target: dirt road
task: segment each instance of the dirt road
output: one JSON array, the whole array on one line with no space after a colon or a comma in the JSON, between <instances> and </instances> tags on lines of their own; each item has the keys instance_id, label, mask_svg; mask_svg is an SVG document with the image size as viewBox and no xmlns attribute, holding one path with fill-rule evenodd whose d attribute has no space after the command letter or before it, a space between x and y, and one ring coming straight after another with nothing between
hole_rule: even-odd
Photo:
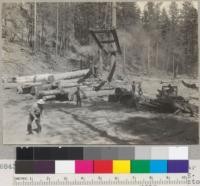
<instances>
[{"instance_id":1,"label":"dirt road","mask_svg":"<svg viewBox=\"0 0 200 186\"><path fill-rule=\"evenodd\" d=\"M98 98L90 100L84 100L83 107L80 108L75 106L75 103L70 103L48 102L45 107L41 122L42 124L42 133L40 134L27 135L26 128L28 117L28 111L30 107L36 100L30 95L18 95L12 90L4 90L4 122L3 141L7 144L104 144L102 145L110 144L191 144L198 143L198 121L194 118L179 116L175 116L171 114L162 114L137 111L132 108L123 108L119 103L110 103L103 99Z\"/></svg>"}]
</instances>

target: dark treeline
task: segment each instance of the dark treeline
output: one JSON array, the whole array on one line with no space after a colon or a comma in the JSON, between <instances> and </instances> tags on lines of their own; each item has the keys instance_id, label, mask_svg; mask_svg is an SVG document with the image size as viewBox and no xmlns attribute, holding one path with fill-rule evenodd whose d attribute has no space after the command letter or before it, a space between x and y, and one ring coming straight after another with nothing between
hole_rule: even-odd
<instances>
[{"instance_id":1,"label":"dark treeline","mask_svg":"<svg viewBox=\"0 0 200 186\"><path fill-rule=\"evenodd\" d=\"M126 3L117 3L116 9L117 11L117 26L119 38L122 47L126 48L126 65L136 70L141 70L149 75L156 70L164 71L171 74L172 72L175 76L178 74L197 75L198 65L198 17L197 10L191 1L183 1L181 6L174 1L168 7L164 7L165 3L148 1L142 10L136 2ZM77 52L77 46L86 46L90 45L94 42L89 33L89 28L97 28L102 29L110 28L112 24L112 3L37 3L36 8L34 3L4 3L2 7L2 37L11 42L16 42L27 45L36 52L42 51L53 55L66 56L69 51Z\"/></svg>"}]
</instances>

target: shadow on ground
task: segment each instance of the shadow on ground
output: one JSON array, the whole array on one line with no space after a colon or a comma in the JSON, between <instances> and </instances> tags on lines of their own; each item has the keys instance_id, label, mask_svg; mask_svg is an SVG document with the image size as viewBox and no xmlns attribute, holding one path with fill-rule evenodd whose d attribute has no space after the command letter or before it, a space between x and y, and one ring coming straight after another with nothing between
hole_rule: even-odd
<instances>
[{"instance_id":1,"label":"shadow on ground","mask_svg":"<svg viewBox=\"0 0 200 186\"><path fill-rule=\"evenodd\" d=\"M116 125L120 126L121 130L122 130L126 133L128 133L134 135L141 136L146 143L151 144L197 144L198 142L198 122L194 121L184 118L171 116L171 115L164 116L158 115L160 116L149 117L151 118L139 117L132 117L127 119L127 120L114 123Z\"/></svg>"}]
</instances>

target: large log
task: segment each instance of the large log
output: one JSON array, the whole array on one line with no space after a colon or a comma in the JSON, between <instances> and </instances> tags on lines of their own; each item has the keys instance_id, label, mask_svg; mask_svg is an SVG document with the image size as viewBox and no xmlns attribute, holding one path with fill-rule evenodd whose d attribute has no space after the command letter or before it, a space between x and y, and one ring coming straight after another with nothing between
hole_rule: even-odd
<instances>
[{"instance_id":1,"label":"large log","mask_svg":"<svg viewBox=\"0 0 200 186\"><path fill-rule=\"evenodd\" d=\"M49 82L56 81L60 80L69 79L79 78L85 76L89 71L89 69L86 69L82 70L74 71L62 73L48 74L50 73L44 74L39 74L28 76L22 76L14 77L14 82L18 83L35 82Z\"/></svg>"},{"instance_id":2,"label":"large log","mask_svg":"<svg viewBox=\"0 0 200 186\"><path fill-rule=\"evenodd\" d=\"M3 86L4 89L16 89L18 86L18 84L16 83L4 83Z\"/></svg>"},{"instance_id":3,"label":"large log","mask_svg":"<svg viewBox=\"0 0 200 186\"><path fill-rule=\"evenodd\" d=\"M26 94L31 93L32 87L41 85L43 83L39 82L35 82L37 83L30 83L18 84L17 89L17 93L20 94Z\"/></svg>"},{"instance_id":4,"label":"large log","mask_svg":"<svg viewBox=\"0 0 200 186\"><path fill-rule=\"evenodd\" d=\"M54 100L56 99L56 95L50 95L48 96L44 96L43 98L45 101Z\"/></svg>"},{"instance_id":5,"label":"large log","mask_svg":"<svg viewBox=\"0 0 200 186\"><path fill-rule=\"evenodd\" d=\"M115 91L114 89L109 89L111 90L106 90L92 91L84 91L85 95L88 97L102 97L112 95L116 92Z\"/></svg>"},{"instance_id":6,"label":"large log","mask_svg":"<svg viewBox=\"0 0 200 186\"><path fill-rule=\"evenodd\" d=\"M53 90L58 88L58 84L56 83L52 83L50 84L42 84L37 86L33 86L30 93L33 95L36 95L37 97L38 93L39 92L45 90Z\"/></svg>"},{"instance_id":7,"label":"large log","mask_svg":"<svg viewBox=\"0 0 200 186\"><path fill-rule=\"evenodd\" d=\"M41 98L45 96L54 95L61 95L68 94L68 91L64 90L57 89L53 90L49 90L39 91L37 95L38 98Z\"/></svg>"},{"instance_id":8,"label":"large log","mask_svg":"<svg viewBox=\"0 0 200 186\"><path fill-rule=\"evenodd\" d=\"M22 76L16 77L16 82L19 83L36 82L40 82L44 81L48 82L48 80L51 76L52 78L52 74L37 74L39 75L24 76Z\"/></svg>"},{"instance_id":9,"label":"large log","mask_svg":"<svg viewBox=\"0 0 200 186\"><path fill-rule=\"evenodd\" d=\"M63 80L59 81L58 86L60 89L64 88L68 88L80 86L78 85L81 85L76 82L78 81L73 81L73 78L71 82L71 80Z\"/></svg>"},{"instance_id":10,"label":"large log","mask_svg":"<svg viewBox=\"0 0 200 186\"><path fill-rule=\"evenodd\" d=\"M37 95L38 98L42 98L43 96L56 95L60 93L62 91L58 89L54 89L56 90L43 90L38 92Z\"/></svg>"},{"instance_id":11,"label":"large log","mask_svg":"<svg viewBox=\"0 0 200 186\"><path fill-rule=\"evenodd\" d=\"M89 69L83 69L85 70L81 70L69 72L64 73L54 74L54 77L56 81L61 80L72 79L79 78L86 75L89 71Z\"/></svg>"}]
</instances>

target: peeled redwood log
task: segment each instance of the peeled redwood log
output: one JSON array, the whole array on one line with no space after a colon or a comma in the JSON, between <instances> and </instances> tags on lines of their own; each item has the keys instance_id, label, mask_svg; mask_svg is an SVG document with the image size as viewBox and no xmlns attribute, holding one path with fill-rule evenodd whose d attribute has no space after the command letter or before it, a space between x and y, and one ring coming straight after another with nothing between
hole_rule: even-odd
<instances>
[{"instance_id":1,"label":"peeled redwood log","mask_svg":"<svg viewBox=\"0 0 200 186\"><path fill-rule=\"evenodd\" d=\"M40 74L38 75L24 76L16 77L16 82L19 83L35 82L40 82L44 81L48 82L49 78L53 77L52 76L52 74Z\"/></svg>"},{"instance_id":2,"label":"peeled redwood log","mask_svg":"<svg viewBox=\"0 0 200 186\"><path fill-rule=\"evenodd\" d=\"M16 83L4 83L3 86L4 89L16 89L18 86L18 84Z\"/></svg>"},{"instance_id":3,"label":"peeled redwood log","mask_svg":"<svg viewBox=\"0 0 200 186\"><path fill-rule=\"evenodd\" d=\"M58 84L56 83L53 83L49 84L43 84L35 86L33 86L30 93L33 95L36 95L37 96L40 91L47 90L53 90L58 88Z\"/></svg>"},{"instance_id":4,"label":"peeled redwood log","mask_svg":"<svg viewBox=\"0 0 200 186\"><path fill-rule=\"evenodd\" d=\"M112 95L115 93L115 90L113 89L109 90L105 90L93 91L84 91L85 95L88 97L100 97Z\"/></svg>"},{"instance_id":5,"label":"peeled redwood log","mask_svg":"<svg viewBox=\"0 0 200 186\"><path fill-rule=\"evenodd\" d=\"M56 81L61 80L72 79L79 78L86 75L89 71L89 69L83 69L85 70L81 70L69 72L64 73L54 74L54 77Z\"/></svg>"},{"instance_id":6,"label":"peeled redwood log","mask_svg":"<svg viewBox=\"0 0 200 186\"><path fill-rule=\"evenodd\" d=\"M65 101L69 101L69 93L67 91L63 90L51 90L47 91L41 91L39 94L38 98L42 98L44 99L51 100L55 99L53 100Z\"/></svg>"},{"instance_id":7,"label":"peeled redwood log","mask_svg":"<svg viewBox=\"0 0 200 186\"><path fill-rule=\"evenodd\" d=\"M63 94L61 95L67 94L69 93L65 90L56 89L54 90L49 90L43 91L39 91L37 95L38 98L41 98L45 96L54 95L58 95Z\"/></svg>"},{"instance_id":8,"label":"peeled redwood log","mask_svg":"<svg viewBox=\"0 0 200 186\"><path fill-rule=\"evenodd\" d=\"M41 82L36 82L38 83L32 83L18 84L17 89L17 93L20 94L26 94L31 93L32 87L36 86L41 85Z\"/></svg>"},{"instance_id":9,"label":"peeled redwood log","mask_svg":"<svg viewBox=\"0 0 200 186\"><path fill-rule=\"evenodd\" d=\"M50 95L48 96L44 96L43 98L45 101L54 100L56 99L56 95Z\"/></svg>"},{"instance_id":10,"label":"peeled redwood log","mask_svg":"<svg viewBox=\"0 0 200 186\"><path fill-rule=\"evenodd\" d=\"M93 91L93 87L90 87L82 85L83 86L78 86L80 87L80 91L85 91L83 92L87 91L85 92L89 91ZM68 88L65 88L64 91L69 92L71 94L73 94L77 89L77 87L72 87Z\"/></svg>"},{"instance_id":11,"label":"peeled redwood log","mask_svg":"<svg viewBox=\"0 0 200 186\"><path fill-rule=\"evenodd\" d=\"M65 88L76 87L80 85L80 84L77 83L77 80L76 82L69 80L61 80L60 82L59 80L58 86L61 90L61 88Z\"/></svg>"},{"instance_id":12,"label":"peeled redwood log","mask_svg":"<svg viewBox=\"0 0 200 186\"><path fill-rule=\"evenodd\" d=\"M43 90L38 92L37 95L38 98L42 98L44 96L55 95L60 93L61 91L58 89L54 89L56 90Z\"/></svg>"},{"instance_id":13,"label":"peeled redwood log","mask_svg":"<svg viewBox=\"0 0 200 186\"><path fill-rule=\"evenodd\" d=\"M18 83L35 82L51 82L60 80L69 79L79 78L86 75L89 71L89 69L83 69L85 70L81 70L75 71L62 73L50 74L39 74L28 76L23 76L15 77L15 82Z\"/></svg>"}]
</instances>

